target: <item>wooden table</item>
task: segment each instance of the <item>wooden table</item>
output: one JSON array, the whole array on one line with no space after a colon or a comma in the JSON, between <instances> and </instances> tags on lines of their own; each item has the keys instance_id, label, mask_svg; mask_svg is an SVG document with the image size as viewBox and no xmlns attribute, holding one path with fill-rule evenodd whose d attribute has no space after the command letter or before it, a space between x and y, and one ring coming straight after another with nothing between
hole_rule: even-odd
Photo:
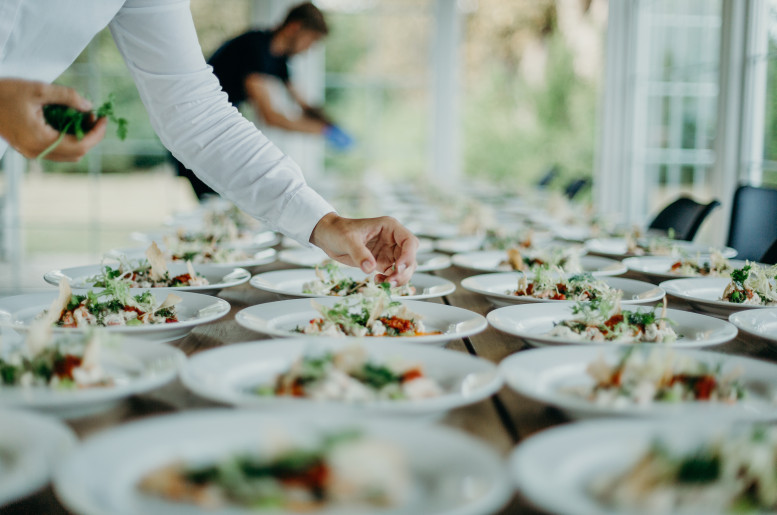
<instances>
[{"instance_id":1,"label":"wooden table","mask_svg":"<svg viewBox=\"0 0 777 515\"><path fill-rule=\"evenodd\" d=\"M471 406L450 412L444 419L443 423L463 430L487 442L505 456L523 439L543 429L570 421L563 413L547 405L535 402L517 394L505 387L494 397ZM177 381L147 394L131 397L109 412L67 422L80 438L131 420L189 409L220 406L215 403L202 399L189 392ZM208 349L232 343L263 339L263 336L241 327L234 320L235 313L248 306L278 300L278 296L255 289L247 284L222 291L218 296L230 302L232 308L229 314L220 320L197 328L186 337L172 343L189 355ZM471 353L497 363L507 356L527 348L527 344L520 339L503 334L490 327L485 331L477 335L448 343L447 348L454 351ZM457 291L453 294L430 302L440 302L468 309L484 315L494 308L484 297L464 290L459 286L462 279L476 273L453 267L435 274L457 283ZM57 500L51 489L47 489L1 510L6 515L51 514L69 513ZM737 339L713 350L774 360L777 356L767 340L740 335ZM500 514L542 513L516 495ZM279 263L260 268L264 271L295 268ZM670 301L670 308L691 309L683 303ZM628 274L623 276L646 280L640 276Z\"/></svg>"}]
</instances>

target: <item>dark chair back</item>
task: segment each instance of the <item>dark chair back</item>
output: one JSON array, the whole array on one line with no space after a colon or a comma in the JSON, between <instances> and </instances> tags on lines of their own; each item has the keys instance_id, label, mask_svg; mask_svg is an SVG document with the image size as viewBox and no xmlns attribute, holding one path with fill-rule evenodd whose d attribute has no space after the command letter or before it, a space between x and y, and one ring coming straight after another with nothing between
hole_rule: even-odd
<instances>
[{"instance_id":1,"label":"dark chair back","mask_svg":"<svg viewBox=\"0 0 777 515\"><path fill-rule=\"evenodd\" d=\"M765 253L777 238L777 189L748 186L740 186L734 194L727 245L735 248L738 252L737 259L760 260Z\"/></svg>"},{"instance_id":2,"label":"dark chair back","mask_svg":"<svg viewBox=\"0 0 777 515\"><path fill-rule=\"evenodd\" d=\"M579 193L585 188L590 185L591 180L588 178L583 178L579 179L575 179L569 183L565 190L565 194L567 198L571 200Z\"/></svg>"},{"instance_id":3,"label":"dark chair back","mask_svg":"<svg viewBox=\"0 0 777 515\"><path fill-rule=\"evenodd\" d=\"M688 197L681 197L676 200L665 207L654 219L649 225L649 229L667 231L673 228L675 239L687 241L692 241L705 218L715 209L720 205L720 201L714 200L708 204L701 204Z\"/></svg>"},{"instance_id":4,"label":"dark chair back","mask_svg":"<svg viewBox=\"0 0 777 515\"><path fill-rule=\"evenodd\" d=\"M777 264L777 240L775 240L769 248L759 260L762 263L772 265Z\"/></svg>"}]
</instances>

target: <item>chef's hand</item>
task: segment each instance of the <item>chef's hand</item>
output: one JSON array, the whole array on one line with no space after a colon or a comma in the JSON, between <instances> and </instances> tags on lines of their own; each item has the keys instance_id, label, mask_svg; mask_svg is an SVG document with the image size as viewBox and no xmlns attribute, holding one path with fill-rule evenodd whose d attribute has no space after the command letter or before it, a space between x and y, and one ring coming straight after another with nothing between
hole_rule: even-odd
<instances>
[{"instance_id":1,"label":"chef's hand","mask_svg":"<svg viewBox=\"0 0 777 515\"><path fill-rule=\"evenodd\" d=\"M51 104L66 105L85 112L92 108L91 104L72 89L57 85L18 79L0 79L0 136L14 148L27 158L35 158L57 140L59 132L46 123L43 113L43 106ZM101 117L96 124L80 141L74 135L66 135L62 140L44 159L55 161L67 161L74 162L79 160L104 137L107 125L107 119Z\"/></svg>"},{"instance_id":2,"label":"chef's hand","mask_svg":"<svg viewBox=\"0 0 777 515\"><path fill-rule=\"evenodd\" d=\"M330 257L347 265L358 267L366 274L377 270L376 279L380 282L388 282L394 285L402 285L408 282L416 267L416 253L418 246L418 239L394 218L384 217L361 219L351 219L342 217L330 212L320 220L312 232L310 242L324 250Z\"/></svg>"}]
</instances>

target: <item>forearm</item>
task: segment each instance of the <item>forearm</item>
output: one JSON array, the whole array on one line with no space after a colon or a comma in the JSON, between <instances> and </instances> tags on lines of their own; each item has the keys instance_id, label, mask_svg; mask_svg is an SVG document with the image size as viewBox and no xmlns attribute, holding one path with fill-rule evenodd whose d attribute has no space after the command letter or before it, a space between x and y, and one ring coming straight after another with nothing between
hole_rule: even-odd
<instances>
[{"instance_id":1,"label":"forearm","mask_svg":"<svg viewBox=\"0 0 777 515\"><path fill-rule=\"evenodd\" d=\"M111 31L136 83L152 124L163 142L180 161L195 172L205 183L252 215L300 241L307 243L315 224L333 208L307 185L298 166L267 139L229 103L217 80L205 63L198 44L187 2L168 0L153 3L129 0L111 24Z\"/></svg>"}]
</instances>

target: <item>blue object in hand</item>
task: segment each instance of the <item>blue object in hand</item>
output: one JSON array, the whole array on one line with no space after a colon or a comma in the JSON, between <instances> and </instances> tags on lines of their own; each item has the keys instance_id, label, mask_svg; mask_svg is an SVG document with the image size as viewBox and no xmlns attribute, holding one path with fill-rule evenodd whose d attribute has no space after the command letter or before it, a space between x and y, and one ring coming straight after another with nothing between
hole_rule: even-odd
<instances>
[{"instance_id":1,"label":"blue object in hand","mask_svg":"<svg viewBox=\"0 0 777 515\"><path fill-rule=\"evenodd\" d=\"M323 134L327 141L329 143L338 150L343 151L350 149L353 146L354 142L353 138L337 126L333 125L329 125L324 129Z\"/></svg>"}]
</instances>

